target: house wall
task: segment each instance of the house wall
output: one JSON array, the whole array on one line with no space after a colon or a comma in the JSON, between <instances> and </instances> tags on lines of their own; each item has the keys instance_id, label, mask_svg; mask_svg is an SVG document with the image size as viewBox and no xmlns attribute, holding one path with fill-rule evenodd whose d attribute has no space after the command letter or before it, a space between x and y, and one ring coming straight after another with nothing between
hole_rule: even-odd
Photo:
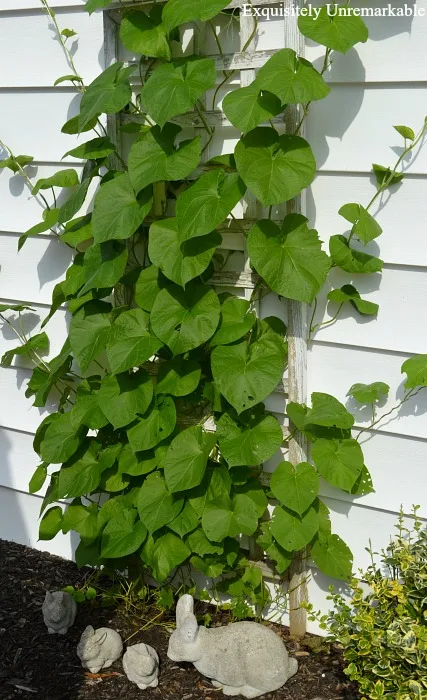
<instances>
[{"instance_id":1,"label":"house wall","mask_svg":"<svg viewBox=\"0 0 427 700\"><path fill-rule=\"evenodd\" d=\"M349 201L367 203L376 189L370 171L372 162L391 165L400 151L400 137L393 131L392 124L406 124L419 128L427 112L427 55L425 48L427 18L385 18L367 19L371 39L342 56L337 54L327 77L333 91L328 99L312 106L307 122L307 133L317 159L319 173L307 197L307 214L326 243L330 235L346 232L345 222L337 213L340 206ZM339 322L315 334L309 354L308 375L309 391L323 391L333 394L355 412L357 426L366 427L370 416L345 397L353 382L385 381L391 385L390 399L381 410L386 412L404 395L400 364L413 354L426 352L427 262L427 147L418 156L407 161L408 175L395 194L379 203L378 220L385 234L366 249L381 256L385 262L383 275L358 276L351 280L366 298L381 305L377 320L367 320L348 311ZM38 0L0 0L0 138L16 153L33 154L35 161L27 171L33 179L50 175L62 165L61 156L78 142L76 137L61 134L59 127L79 110L75 89L53 86L54 79L69 72L66 60ZM406 513L414 502L422 504L422 514L427 518L427 479L425 469L427 454L427 392L423 392L387 419L376 431L367 431L362 442L377 492L361 498L351 497L324 484L321 492L331 510L334 529L346 540L354 552L356 567L367 565L366 545L371 537L375 549L387 544L401 503ZM0 536L71 558L76 542L71 535L57 537L51 542L37 542L37 519L42 497L27 495L28 481L39 461L32 448L32 437L45 412L32 407L23 394L31 371L21 357L12 367L0 369ZM18 236L41 219L41 208L18 176L0 170L0 302L28 302L35 310L25 319L26 330L34 333L47 313L54 285L61 280L70 261L70 252L47 234L30 239L18 255ZM57 0L53 2L59 25L79 32L71 42L76 64L87 84L103 69L103 32L102 13L89 16L83 12L83 0ZM257 49L283 48L283 19L260 22ZM51 340L51 357L56 355L62 344L67 322L66 313L60 310L46 328ZM329 580L314 569L309 591L316 606L325 608ZM220 129L211 151L229 151L237 135ZM263 316L276 311L286 316L286 309L272 296L261 305ZM285 397L276 393L267 400L267 406L279 415L285 411ZM325 305L326 292L320 301L316 322L330 318L336 310ZM0 354L17 344L6 328L0 335ZM307 44L306 57L320 65L322 49ZM237 36L222 26L224 43L232 50ZM336 273L330 278L335 287L349 281L348 276ZM81 164L67 159L67 166L81 168ZM420 0L417 6L427 8L427 0ZM241 255L229 264L241 265Z\"/></svg>"}]
</instances>

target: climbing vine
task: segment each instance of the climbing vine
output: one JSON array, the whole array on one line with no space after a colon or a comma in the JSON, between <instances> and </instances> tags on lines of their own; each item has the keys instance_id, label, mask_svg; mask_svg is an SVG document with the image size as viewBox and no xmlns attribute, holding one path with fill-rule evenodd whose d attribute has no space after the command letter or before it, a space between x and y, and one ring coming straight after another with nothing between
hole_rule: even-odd
<instances>
[{"instance_id":1,"label":"climbing vine","mask_svg":"<svg viewBox=\"0 0 427 700\"><path fill-rule=\"evenodd\" d=\"M330 89L324 79L332 51L344 53L368 36L362 18L351 15L329 17L325 7L317 18L300 18L301 33L327 47L322 72L290 49L278 50L258 72L252 85L231 91L223 101L224 114L241 135L234 152L205 160L215 130L206 120L205 93L218 90L215 61L198 55L175 58L183 23L206 23L223 53L212 19L227 8L228 0L170 0L165 4L155 3L150 12L135 8L123 13L119 36L126 49L142 56L138 66L115 62L86 88L66 44L74 30L59 28L53 11L41 0L50 15L73 72L55 82L71 81L81 93L80 113L65 123L61 132L74 135L94 131L96 135L64 155L85 161L81 176L69 167L33 184L25 169L33 158L9 152L0 165L22 175L44 208L42 220L18 239L21 249L29 236L50 231L76 252L64 280L56 285L44 327L64 303L71 314L69 335L57 358L44 360L49 343L45 330L28 339L13 315L25 313L26 306L1 306L1 318L15 330L21 345L3 355L2 365L10 365L15 355L28 355L36 364L25 394L40 408L55 400L58 409L43 420L33 442L41 461L30 482L31 494L48 484L41 511L40 539L75 530L81 539L75 555L79 565L108 565L120 570L148 570L161 585L170 580L176 568L188 564L215 582L215 588L263 606L268 598L260 570L252 565L240 543L242 534L254 538L280 575L285 573L295 555L308 547L315 564L330 577L349 578L353 555L338 534L332 534L328 508L319 496L320 478L351 494L365 494L374 489L358 438L352 436L354 418L336 398L324 393L313 393L310 407L290 402L286 408L294 430L304 433L312 445L312 464L281 462L270 479L261 466L290 439L263 403L283 378L287 360L287 330L278 317L257 318L256 303L268 291L312 306L334 266L352 275L380 273L383 261L359 249L383 233L371 212L374 201L404 178L400 163L424 138L426 123L417 135L407 126L394 127L406 142L395 166L373 166L379 189L368 204L345 203L338 212L352 225L349 234L331 236L328 255L305 215L290 212L280 222L272 218L275 209L311 186L317 165L310 144L299 134L311 102L327 98ZM217 290L214 277L226 263L221 250L225 222L248 193L270 213L250 227L246 241L251 264L259 278L250 301ZM327 298L339 307L350 303L357 314L376 316L379 307L363 298L351 283L330 292ZM427 355L404 362L409 398L427 384ZM353 386L348 394L373 408L373 425L378 422L374 407L390 389L383 382ZM117 147L114 134L106 132L104 115L127 114L121 130L134 138L127 157ZM180 115L196 111L207 135L187 138L178 122ZM302 117L294 133L283 133L279 123L288 105L300 105ZM79 215L93 183L98 184L92 212ZM88 12L108 7L110 0L87 0ZM57 193L63 189L71 193L60 206ZM141 77L140 93L130 80ZM220 85L225 85L234 72L227 71ZM311 333L325 325L311 323ZM51 505L69 498L67 506Z\"/></svg>"}]
</instances>

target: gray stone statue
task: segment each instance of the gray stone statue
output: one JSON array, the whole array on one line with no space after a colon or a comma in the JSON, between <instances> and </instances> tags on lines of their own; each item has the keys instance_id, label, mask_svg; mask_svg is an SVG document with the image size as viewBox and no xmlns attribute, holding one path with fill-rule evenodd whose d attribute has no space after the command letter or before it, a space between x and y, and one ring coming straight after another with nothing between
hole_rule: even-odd
<instances>
[{"instance_id":1,"label":"gray stone statue","mask_svg":"<svg viewBox=\"0 0 427 700\"><path fill-rule=\"evenodd\" d=\"M63 635L67 633L69 627L73 625L77 610L77 604L69 593L62 591L51 592L47 591L45 597L42 607L43 618L48 630L49 634L57 633Z\"/></svg>"},{"instance_id":2,"label":"gray stone statue","mask_svg":"<svg viewBox=\"0 0 427 700\"><path fill-rule=\"evenodd\" d=\"M88 669L92 673L98 673L101 669L110 667L113 663L119 659L123 651L123 644L120 635L115 630L108 628L100 628L96 630L90 624L83 632L79 643L77 647L77 654L81 661L83 667Z\"/></svg>"},{"instance_id":3,"label":"gray stone statue","mask_svg":"<svg viewBox=\"0 0 427 700\"><path fill-rule=\"evenodd\" d=\"M174 662L191 661L198 671L210 679L215 687L221 689L226 696L242 695L247 698L255 698L278 689L285 684L287 680L297 672L298 665L296 660L289 657L284 643L272 630L260 624L252 622L237 622L221 627L209 629L198 625L193 610L193 597L186 594L179 599L176 610L176 628L169 641L168 656Z\"/></svg>"},{"instance_id":4,"label":"gray stone statue","mask_svg":"<svg viewBox=\"0 0 427 700\"><path fill-rule=\"evenodd\" d=\"M125 653L123 659L123 668L128 679L137 685L139 689L144 690L148 688L154 688L158 686L159 658L157 653L154 648L144 643L140 643L129 647Z\"/></svg>"}]
</instances>

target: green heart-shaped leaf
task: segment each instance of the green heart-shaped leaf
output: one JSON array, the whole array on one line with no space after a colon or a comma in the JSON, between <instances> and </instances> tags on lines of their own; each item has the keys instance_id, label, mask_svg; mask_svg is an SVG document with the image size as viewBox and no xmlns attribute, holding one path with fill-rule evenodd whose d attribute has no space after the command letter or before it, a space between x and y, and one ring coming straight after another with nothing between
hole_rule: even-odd
<instances>
[{"instance_id":1,"label":"green heart-shaped leaf","mask_svg":"<svg viewBox=\"0 0 427 700\"><path fill-rule=\"evenodd\" d=\"M92 220L92 231L95 242L100 243L108 240L127 239L133 235L151 210L152 202L152 188L146 188L137 198L127 173L126 172L101 186L95 198Z\"/></svg>"},{"instance_id":2,"label":"green heart-shaped leaf","mask_svg":"<svg viewBox=\"0 0 427 700\"><path fill-rule=\"evenodd\" d=\"M213 289L203 285L189 284L185 292L178 287L172 286L162 290L158 295L155 300L151 316L152 329L159 339L167 345L175 355L182 354L203 344L213 335L218 325L220 312L220 305L216 294Z\"/></svg>"},{"instance_id":3,"label":"green heart-shaped leaf","mask_svg":"<svg viewBox=\"0 0 427 700\"><path fill-rule=\"evenodd\" d=\"M149 258L170 280L183 287L192 279L203 273L208 266L216 249L222 242L222 237L215 231L205 236L201 236L182 242L178 225L177 219L169 218L152 224L150 228L149 241Z\"/></svg>"},{"instance_id":4,"label":"green heart-shaped leaf","mask_svg":"<svg viewBox=\"0 0 427 700\"><path fill-rule=\"evenodd\" d=\"M235 127L245 133L253 129L262 123L270 119L278 114L282 111L282 104L279 98L267 91L261 91L255 83L247 87L238 89L226 95L223 101L223 109L226 116Z\"/></svg>"},{"instance_id":5,"label":"green heart-shaped leaf","mask_svg":"<svg viewBox=\"0 0 427 700\"><path fill-rule=\"evenodd\" d=\"M116 113L122 110L130 101L132 97L132 92L129 80L130 75L135 71L134 67L124 67L122 62L117 62L110 66L89 85L83 94L80 105L79 126L79 131L83 131L84 127L94 118L103 113L110 114Z\"/></svg>"},{"instance_id":6,"label":"green heart-shaped leaf","mask_svg":"<svg viewBox=\"0 0 427 700\"><path fill-rule=\"evenodd\" d=\"M270 393L274 391L282 377L286 351L284 342L274 332L266 332L259 338L251 343L244 341L234 345L216 347L213 352L211 358L212 373L218 389L239 414L245 410L264 400Z\"/></svg>"},{"instance_id":7,"label":"green heart-shaped leaf","mask_svg":"<svg viewBox=\"0 0 427 700\"><path fill-rule=\"evenodd\" d=\"M216 499L207 503L202 515L202 527L208 539L214 542L221 542L227 537L234 537L239 534L251 535L255 532L258 522L258 517L256 507L253 501L247 496L243 494L238 494L231 499L225 496Z\"/></svg>"},{"instance_id":8,"label":"green heart-shaped leaf","mask_svg":"<svg viewBox=\"0 0 427 700\"><path fill-rule=\"evenodd\" d=\"M201 376L201 369L199 363L193 360L189 360L178 357L160 365L158 373L156 389L156 394L169 394L173 396L186 396L194 391L199 384Z\"/></svg>"},{"instance_id":9,"label":"green heart-shaped leaf","mask_svg":"<svg viewBox=\"0 0 427 700\"><path fill-rule=\"evenodd\" d=\"M292 49L284 49L274 54L259 71L256 80L256 85L262 90L267 90L274 94L281 100L282 104L298 104L323 99L329 94L330 89L323 79L310 62L302 58L298 58Z\"/></svg>"},{"instance_id":10,"label":"green heart-shaped leaf","mask_svg":"<svg viewBox=\"0 0 427 700\"><path fill-rule=\"evenodd\" d=\"M203 479L209 454L217 440L215 434L206 434L200 426L193 426L178 434L171 443L167 452L164 464L164 471L167 487L171 493L187 490L199 485Z\"/></svg>"},{"instance_id":11,"label":"green heart-shaped leaf","mask_svg":"<svg viewBox=\"0 0 427 700\"><path fill-rule=\"evenodd\" d=\"M78 296L82 296L92 289L103 289L112 287L117 283L124 273L128 258L128 253L126 247L117 241L110 241L100 244L94 244L85 251L83 267L86 283L80 291Z\"/></svg>"},{"instance_id":12,"label":"green heart-shaped leaf","mask_svg":"<svg viewBox=\"0 0 427 700\"><path fill-rule=\"evenodd\" d=\"M309 544L319 530L319 516L316 504L311 506L301 516L281 506L276 506L272 515L271 528L272 534L282 548L288 551L299 551Z\"/></svg>"},{"instance_id":13,"label":"green heart-shaped leaf","mask_svg":"<svg viewBox=\"0 0 427 700\"><path fill-rule=\"evenodd\" d=\"M350 492L364 465L364 458L362 450L357 440L353 439L334 440L318 439L314 444L312 450L312 458L320 474L331 484L346 491Z\"/></svg>"},{"instance_id":14,"label":"green heart-shaped leaf","mask_svg":"<svg viewBox=\"0 0 427 700\"><path fill-rule=\"evenodd\" d=\"M217 423L217 434L221 453L230 467L243 465L250 466L256 466L261 464L272 456L281 446L283 439L282 430L275 416L253 411L241 416L242 421L235 420L230 414L224 413Z\"/></svg>"},{"instance_id":15,"label":"green heart-shaped leaf","mask_svg":"<svg viewBox=\"0 0 427 700\"><path fill-rule=\"evenodd\" d=\"M308 228L306 217L299 214L290 214L285 217L281 230L274 222L267 220L259 221L251 230L248 237L248 249L253 266L268 284L272 290L282 296L304 302L311 303L325 283L330 267L330 261L326 253L322 251L320 242L316 231Z\"/></svg>"},{"instance_id":16,"label":"green heart-shaped leaf","mask_svg":"<svg viewBox=\"0 0 427 700\"><path fill-rule=\"evenodd\" d=\"M256 318L255 313L249 311L251 305L249 301L235 297L227 297L221 305L221 310L220 323L218 329L209 344L213 347L219 345L226 345L234 342L240 339L250 331L254 325Z\"/></svg>"},{"instance_id":17,"label":"green heart-shaped leaf","mask_svg":"<svg viewBox=\"0 0 427 700\"><path fill-rule=\"evenodd\" d=\"M175 143L177 135L181 132L181 128L173 124L167 123L162 130L159 126L154 126L146 133L140 136L131 148L128 161L129 176L135 191L139 192L150 184L160 181L176 181L184 179L197 168L200 160L201 146L200 137L182 142L176 148Z\"/></svg>"},{"instance_id":18,"label":"green heart-shaped leaf","mask_svg":"<svg viewBox=\"0 0 427 700\"><path fill-rule=\"evenodd\" d=\"M309 15L298 17L298 27L301 33L312 40L333 50L344 54L356 44L359 42L365 43L368 38L368 28L361 17L353 13L354 11L351 7L345 6L334 5L331 13L331 6L321 7L317 17L310 13ZM339 14L344 10L345 14Z\"/></svg>"},{"instance_id":19,"label":"green heart-shaped leaf","mask_svg":"<svg viewBox=\"0 0 427 700\"><path fill-rule=\"evenodd\" d=\"M163 21L169 32L179 25L196 20L205 21L211 19L221 12L229 4L229 0L169 0L163 10Z\"/></svg>"},{"instance_id":20,"label":"green heart-shaped leaf","mask_svg":"<svg viewBox=\"0 0 427 700\"><path fill-rule=\"evenodd\" d=\"M298 136L284 135L280 136L275 129L268 127L258 127L241 138L235 149L235 155L238 172L247 186L264 205L274 205L290 200L296 196L313 181L316 170L316 163L310 145L302 138Z\"/></svg>"},{"instance_id":21,"label":"green heart-shaped leaf","mask_svg":"<svg viewBox=\"0 0 427 700\"><path fill-rule=\"evenodd\" d=\"M109 375L103 379L98 395L99 405L105 415L116 430L129 424L135 419L137 414L144 414L150 405L153 395L153 384L151 378L143 369L133 374L124 373L117 375Z\"/></svg>"},{"instance_id":22,"label":"green heart-shaped leaf","mask_svg":"<svg viewBox=\"0 0 427 700\"><path fill-rule=\"evenodd\" d=\"M147 477L139 491L137 505L139 517L150 533L155 532L172 521L178 516L182 509L184 504L184 500L169 493L166 487L165 481L159 472L155 472Z\"/></svg>"},{"instance_id":23,"label":"green heart-shaped leaf","mask_svg":"<svg viewBox=\"0 0 427 700\"><path fill-rule=\"evenodd\" d=\"M216 77L216 68L213 59L200 58L192 56L184 59L179 59L171 63L157 67L145 84L141 93L142 102L150 116L162 127L173 117L184 113L192 109L198 98L207 91L215 87Z\"/></svg>"},{"instance_id":24,"label":"green heart-shaped leaf","mask_svg":"<svg viewBox=\"0 0 427 700\"><path fill-rule=\"evenodd\" d=\"M221 169L216 169L202 175L191 187L181 194L177 201L176 212L179 229L182 241L191 238L208 234L223 222L245 194L246 188L243 182L237 173L227 173Z\"/></svg>"},{"instance_id":25,"label":"green heart-shaped leaf","mask_svg":"<svg viewBox=\"0 0 427 700\"><path fill-rule=\"evenodd\" d=\"M107 345L107 356L112 372L117 374L141 365L152 357L161 347L161 342L151 334L148 328L148 315L140 309L132 309L122 313L113 323Z\"/></svg>"},{"instance_id":26,"label":"green heart-shaped leaf","mask_svg":"<svg viewBox=\"0 0 427 700\"><path fill-rule=\"evenodd\" d=\"M367 384L357 383L352 386L346 396L352 396L359 402L363 404L370 404L383 398L389 394L390 386L383 382L373 382L375 383Z\"/></svg>"},{"instance_id":27,"label":"green heart-shaped leaf","mask_svg":"<svg viewBox=\"0 0 427 700\"><path fill-rule=\"evenodd\" d=\"M301 516L311 505L318 495L319 489L319 477L312 465L305 462L300 463L294 467L290 462L282 462L276 467L271 479L270 486L274 495L285 507Z\"/></svg>"},{"instance_id":28,"label":"green heart-shaped leaf","mask_svg":"<svg viewBox=\"0 0 427 700\"><path fill-rule=\"evenodd\" d=\"M405 383L405 388L407 389L416 388L420 386L427 386L427 354L420 354L406 360L402 365L401 372L407 374L407 379Z\"/></svg>"},{"instance_id":29,"label":"green heart-shaped leaf","mask_svg":"<svg viewBox=\"0 0 427 700\"><path fill-rule=\"evenodd\" d=\"M162 22L160 8L153 8L149 15L141 11L130 11L125 14L120 24L120 39L125 48L129 51L151 57L162 58L168 61L171 57L171 51L168 41L167 32Z\"/></svg>"},{"instance_id":30,"label":"green heart-shaped leaf","mask_svg":"<svg viewBox=\"0 0 427 700\"><path fill-rule=\"evenodd\" d=\"M382 234L382 229L380 226L368 211L362 206L356 203L350 203L340 207L339 214L345 219L353 224L352 232L365 244Z\"/></svg>"},{"instance_id":31,"label":"green heart-shaped leaf","mask_svg":"<svg viewBox=\"0 0 427 700\"><path fill-rule=\"evenodd\" d=\"M353 556L351 550L338 535L331 535L326 538L320 538L315 542L311 548L311 555L315 563L324 574L337 579L344 580L351 578L353 560Z\"/></svg>"},{"instance_id":32,"label":"green heart-shaped leaf","mask_svg":"<svg viewBox=\"0 0 427 700\"><path fill-rule=\"evenodd\" d=\"M174 402L172 398L168 396L162 397L156 397L148 410L138 421L138 422L127 431L129 442L134 452L145 451L157 446L160 442L166 439L174 430L176 423L176 411Z\"/></svg>"},{"instance_id":33,"label":"green heart-shaped leaf","mask_svg":"<svg viewBox=\"0 0 427 700\"><path fill-rule=\"evenodd\" d=\"M109 304L99 301L92 301L87 304L74 315L71 320L69 337L72 350L76 360L83 372L87 370L91 361L97 357L105 347L108 338L111 330L109 315L111 308Z\"/></svg>"},{"instance_id":34,"label":"green heart-shaped leaf","mask_svg":"<svg viewBox=\"0 0 427 700\"><path fill-rule=\"evenodd\" d=\"M120 517L110 519L103 530L101 545L101 556L104 558L119 558L127 556L137 551L146 539L147 535L147 529L140 520L135 521L137 514L136 508L129 510L124 510Z\"/></svg>"}]
</instances>

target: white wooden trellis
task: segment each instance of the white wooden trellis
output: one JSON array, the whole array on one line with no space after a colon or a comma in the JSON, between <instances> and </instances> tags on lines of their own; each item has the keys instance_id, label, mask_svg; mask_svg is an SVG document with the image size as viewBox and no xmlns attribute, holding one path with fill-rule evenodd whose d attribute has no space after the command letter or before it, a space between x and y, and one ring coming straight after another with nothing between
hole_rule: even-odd
<instances>
[{"instance_id":1,"label":"white wooden trellis","mask_svg":"<svg viewBox=\"0 0 427 700\"><path fill-rule=\"evenodd\" d=\"M276 393L287 394L290 401L307 403L307 308L305 304L288 300L287 304L289 353L288 373L276 389ZM199 24L196 28L193 45L194 52L213 59L218 71L240 71L240 81L242 88L250 85L256 77L256 69L262 67L277 50L256 51L256 35L251 38L254 28L254 17L250 15L240 15L240 53L207 55L202 53L204 24ZM246 239L243 231L249 230L253 221L261 216L260 208L252 194L246 194L243 204L243 219L236 223L230 220L218 230L223 236L223 249L244 252L244 266L241 272L220 271L213 275L213 284L218 287L229 287L242 288L246 299L250 299L258 277L252 273L246 249ZM301 556L292 563L289 577L291 633L301 637L306 631L306 613L299 605L307 596L305 557ZM142 8L153 4L152 0L121 0L112 3L104 14L105 66L119 59L119 45L118 36L123 7ZM304 51L304 40L297 27L297 18L294 11L284 22L283 48L292 48L301 56ZM302 435L298 434L289 439L289 460L294 464L307 460L307 443ZM171 120L184 127L192 127L198 131L206 144L207 134L198 112L191 112ZM120 125L139 118L132 115L122 115L108 116L108 131L120 150ZM207 105L203 114L208 127L232 126L221 110L209 110ZM290 106L285 112L285 125L288 132L293 133L300 119L300 108ZM304 210L305 199L301 196L287 203L287 212ZM285 0L284 6L290 8L303 4L301 0ZM274 0L254 0L253 6L274 5ZM231 0L227 8L240 8L246 0ZM275 124L283 126L284 118L279 115L271 120ZM284 438L289 437L289 431L284 428ZM250 553L258 554L253 545ZM266 574L271 576L271 571L264 568ZM204 160L209 160L207 148Z\"/></svg>"}]
</instances>

